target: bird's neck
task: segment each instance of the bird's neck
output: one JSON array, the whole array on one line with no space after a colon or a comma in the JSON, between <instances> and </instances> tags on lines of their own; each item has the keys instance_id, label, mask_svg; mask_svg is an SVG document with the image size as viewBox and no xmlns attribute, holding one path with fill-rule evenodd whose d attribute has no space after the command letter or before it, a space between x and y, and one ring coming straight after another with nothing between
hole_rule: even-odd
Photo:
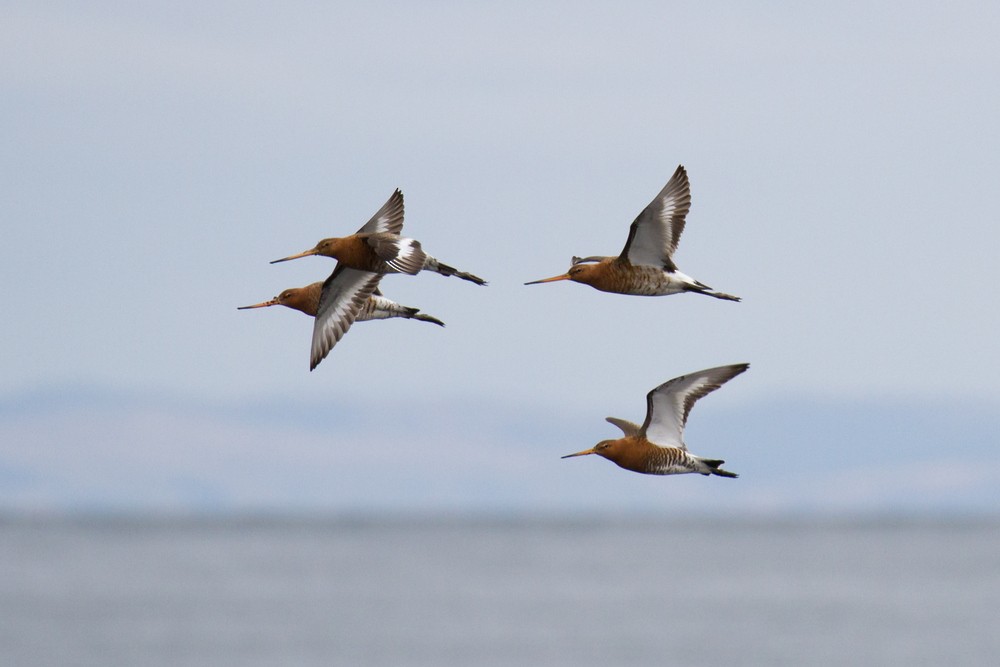
<instances>
[{"instance_id":1,"label":"bird's neck","mask_svg":"<svg viewBox=\"0 0 1000 667\"><path fill-rule=\"evenodd\" d=\"M282 305L302 312L310 316L315 317L318 311L323 283L317 282L298 290L290 297L282 302Z\"/></svg>"}]
</instances>

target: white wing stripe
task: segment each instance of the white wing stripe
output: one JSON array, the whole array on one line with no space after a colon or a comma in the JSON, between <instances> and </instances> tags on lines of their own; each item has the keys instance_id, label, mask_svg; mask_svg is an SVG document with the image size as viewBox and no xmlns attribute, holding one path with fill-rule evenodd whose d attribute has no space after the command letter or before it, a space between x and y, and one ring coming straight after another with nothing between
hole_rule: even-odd
<instances>
[{"instance_id":1,"label":"white wing stripe","mask_svg":"<svg viewBox=\"0 0 1000 667\"><path fill-rule=\"evenodd\" d=\"M707 369L673 379L650 391L647 397L647 414L642 430L648 440L654 444L666 447L676 447L686 450L686 446L683 441L683 432L689 412L697 400L720 387L726 382L747 369L749 364L736 364Z\"/></svg>"}]
</instances>

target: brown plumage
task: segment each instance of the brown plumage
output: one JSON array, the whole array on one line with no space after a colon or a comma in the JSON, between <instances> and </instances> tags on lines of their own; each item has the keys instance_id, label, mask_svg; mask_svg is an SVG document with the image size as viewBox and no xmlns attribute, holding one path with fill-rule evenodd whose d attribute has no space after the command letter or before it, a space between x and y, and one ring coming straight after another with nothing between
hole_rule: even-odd
<instances>
[{"instance_id":1,"label":"brown plumage","mask_svg":"<svg viewBox=\"0 0 1000 667\"><path fill-rule=\"evenodd\" d=\"M566 280L587 284L603 292L645 296L659 296L685 292L694 292L725 300L740 301L739 297L719 292L679 271L672 258L681 237L691 202L689 181L684 167L680 165L662 190L631 224L628 239L619 256L572 257L572 267L564 274L524 284L528 285Z\"/></svg>"},{"instance_id":2,"label":"brown plumage","mask_svg":"<svg viewBox=\"0 0 1000 667\"><path fill-rule=\"evenodd\" d=\"M365 321L395 318L413 319L433 323L443 327L444 323L438 319L420 312L418 308L404 306L385 297L377 288L357 314L355 321ZM312 317L316 316L320 301L323 282L316 282L304 287L286 289L270 300L249 306L240 307L237 309L250 309L280 305L300 311Z\"/></svg>"},{"instance_id":3,"label":"brown plumage","mask_svg":"<svg viewBox=\"0 0 1000 667\"><path fill-rule=\"evenodd\" d=\"M736 364L707 369L675 378L656 387L647 394L647 411L644 423L640 426L626 420L608 417L607 421L619 427L624 432L624 437L600 442L592 448L562 457L567 458L592 454L597 454L628 470L640 473L661 475L695 473L735 478L737 474L721 469L724 461L704 458L691 454L683 440L683 432L690 410L698 399L713 391L732 378L748 369L749 364Z\"/></svg>"},{"instance_id":4,"label":"brown plumage","mask_svg":"<svg viewBox=\"0 0 1000 667\"><path fill-rule=\"evenodd\" d=\"M400 236L403 217L403 194L397 189L383 207L381 221L379 214L356 233L345 237L334 237L321 240L312 249L270 262L277 263L312 255L319 255L337 259L341 265L358 270L382 274L403 273L414 275L425 269L446 276L454 276L483 286L487 282L472 274L460 271L426 254L418 241Z\"/></svg>"},{"instance_id":5,"label":"brown plumage","mask_svg":"<svg viewBox=\"0 0 1000 667\"><path fill-rule=\"evenodd\" d=\"M351 326L376 291L380 280L384 274L398 272L414 274L423 269L435 271L444 275L452 275L481 284L486 284L480 278L456 270L452 267L442 264L422 251L419 242L399 236L403 226L404 205L402 192L397 189L377 212L353 236L325 239L310 250L272 262L281 262L310 255L324 255L339 259L333 272L322 285L316 310L310 360L310 370L315 369ZM415 319L436 320L422 316Z\"/></svg>"}]
</instances>

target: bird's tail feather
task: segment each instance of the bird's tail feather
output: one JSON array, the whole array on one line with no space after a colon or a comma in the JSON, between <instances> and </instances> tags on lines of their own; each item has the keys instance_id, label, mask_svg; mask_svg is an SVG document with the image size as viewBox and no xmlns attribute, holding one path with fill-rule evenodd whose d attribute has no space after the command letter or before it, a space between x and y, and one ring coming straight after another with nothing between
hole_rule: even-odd
<instances>
[{"instance_id":1,"label":"bird's tail feather","mask_svg":"<svg viewBox=\"0 0 1000 667\"><path fill-rule=\"evenodd\" d=\"M742 301L741 297L736 296L714 290L710 287L698 281L695 281L695 287L687 289L695 292L719 299L738 302Z\"/></svg>"},{"instance_id":2,"label":"bird's tail feather","mask_svg":"<svg viewBox=\"0 0 1000 667\"><path fill-rule=\"evenodd\" d=\"M440 274L446 276L454 276L474 283L478 285L487 285L486 281L472 274L460 271L429 256L425 260L423 268Z\"/></svg>"},{"instance_id":3,"label":"bird's tail feather","mask_svg":"<svg viewBox=\"0 0 1000 667\"><path fill-rule=\"evenodd\" d=\"M723 460L701 459L699 460L710 468L709 474L730 478L737 478L738 474L723 470L720 466L726 462Z\"/></svg>"},{"instance_id":4,"label":"bird's tail feather","mask_svg":"<svg viewBox=\"0 0 1000 667\"><path fill-rule=\"evenodd\" d=\"M411 316L413 320L414 319L421 321L433 323L442 327L446 326L444 322L432 316L421 313L414 312Z\"/></svg>"}]
</instances>

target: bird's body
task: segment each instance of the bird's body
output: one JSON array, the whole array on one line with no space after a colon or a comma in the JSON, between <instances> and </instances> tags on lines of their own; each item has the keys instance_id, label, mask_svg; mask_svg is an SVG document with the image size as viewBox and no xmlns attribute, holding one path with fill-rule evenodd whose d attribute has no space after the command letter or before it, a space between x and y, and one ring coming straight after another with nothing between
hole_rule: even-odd
<instances>
[{"instance_id":1,"label":"bird's body","mask_svg":"<svg viewBox=\"0 0 1000 667\"><path fill-rule=\"evenodd\" d=\"M380 209L354 234L347 237L323 239L313 249L272 262L276 263L311 255L323 255L338 259L337 266L322 285L315 318L311 350L310 371L315 368L343 336L357 318L377 289L383 274L400 272L414 274L425 268L446 275L455 275L482 285L486 282L474 276L460 272L426 255L417 241L399 236L403 228L404 206L402 192L397 189Z\"/></svg>"},{"instance_id":2,"label":"bird's body","mask_svg":"<svg viewBox=\"0 0 1000 667\"><path fill-rule=\"evenodd\" d=\"M445 326L441 320L419 312L418 308L404 306L385 297L377 290L369 297L357 314L355 321L365 321L395 318L414 319ZM249 306L240 307L239 309L248 309L280 305L297 310L315 318L317 314L324 282L316 282L301 288L290 288L285 290L271 300Z\"/></svg>"},{"instance_id":3,"label":"bird's body","mask_svg":"<svg viewBox=\"0 0 1000 667\"><path fill-rule=\"evenodd\" d=\"M661 296L688 291L703 291L711 289L679 271L668 272L657 267L642 265L635 265L618 257L606 257L582 259L574 257L574 265L570 270L571 280L589 285L600 291L622 294L644 296ZM714 296L720 293L708 292Z\"/></svg>"},{"instance_id":4,"label":"bird's body","mask_svg":"<svg viewBox=\"0 0 1000 667\"><path fill-rule=\"evenodd\" d=\"M418 241L395 234L382 232L368 233L360 232L349 236L323 239L311 250L272 262L276 263L310 255L319 255L333 258L346 267L379 274L402 273L414 275L423 269L427 258Z\"/></svg>"},{"instance_id":5,"label":"bird's body","mask_svg":"<svg viewBox=\"0 0 1000 667\"><path fill-rule=\"evenodd\" d=\"M683 440L683 431L689 412L696 401L747 369L749 364L737 364L707 369L676 378L660 385L647 394L647 415L641 426L625 420L610 417L606 419L624 432L623 438L602 441L590 449L567 455L562 458L594 454L601 456L628 470L645 474L664 475L694 473L734 478L736 474L722 469L723 460L705 458L691 454Z\"/></svg>"},{"instance_id":6,"label":"bird's body","mask_svg":"<svg viewBox=\"0 0 1000 667\"><path fill-rule=\"evenodd\" d=\"M424 269L446 276L455 276L483 286L487 282L472 274L460 271L439 261L424 252L419 241L401 236L403 216L403 197L401 191L397 189L380 211L356 233L345 237L334 237L321 240L310 250L273 261L277 263L312 255L319 255L334 258L344 267L378 274L403 273L415 275Z\"/></svg>"},{"instance_id":7,"label":"bird's body","mask_svg":"<svg viewBox=\"0 0 1000 667\"><path fill-rule=\"evenodd\" d=\"M678 447L666 447L655 445L643 437L636 435L622 437L616 441L604 441L611 443L602 451L595 452L611 460L624 469L645 474L663 475L693 473L712 474L727 476L736 474L719 471L717 464L714 469L702 459Z\"/></svg>"},{"instance_id":8,"label":"bird's body","mask_svg":"<svg viewBox=\"0 0 1000 667\"><path fill-rule=\"evenodd\" d=\"M593 256L584 258L573 257L571 267L565 274L526 283L531 284L569 280L589 285L601 291L614 293L645 296L660 296L684 292L695 292L725 300L740 301L739 297L719 292L679 271L672 258L684 228L691 201L689 181L684 167L680 165L663 189L632 223L627 243L618 257Z\"/></svg>"}]
</instances>

